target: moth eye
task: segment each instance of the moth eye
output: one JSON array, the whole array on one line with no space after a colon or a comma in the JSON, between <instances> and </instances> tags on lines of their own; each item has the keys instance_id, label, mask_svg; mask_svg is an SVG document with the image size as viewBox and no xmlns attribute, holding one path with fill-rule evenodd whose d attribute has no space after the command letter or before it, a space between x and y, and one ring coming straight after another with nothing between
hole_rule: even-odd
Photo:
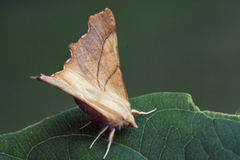
<instances>
[{"instance_id":1,"label":"moth eye","mask_svg":"<svg viewBox=\"0 0 240 160\"><path fill-rule=\"evenodd\" d=\"M123 122L124 126L129 126L129 122L127 121L125 121Z\"/></svg>"}]
</instances>

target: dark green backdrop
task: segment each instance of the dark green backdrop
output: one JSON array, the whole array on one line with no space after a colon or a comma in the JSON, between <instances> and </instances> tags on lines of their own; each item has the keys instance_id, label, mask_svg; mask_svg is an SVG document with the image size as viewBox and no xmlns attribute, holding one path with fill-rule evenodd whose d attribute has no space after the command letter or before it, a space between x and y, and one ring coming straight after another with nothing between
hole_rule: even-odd
<instances>
[{"instance_id":1,"label":"dark green backdrop","mask_svg":"<svg viewBox=\"0 0 240 160\"><path fill-rule=\"evenodd\" d=\"M19 130L44 118L76 106L72 97L49 85L29 79L29 76L35 76L41 73L49 75L62 69L63 63L71 56L67 46L73 42L77 42L80 37L87 32L87 25L88 17L101 11L108 7L113 11L116 20L121 64L127 90L130 98L136 96L154 92L186 92L192 95L194 103L202 110L209 110L233 114L240 105L240 76L239 72L240 64L240 1L227 0L203 1L173 1L169 2L163 1L112 1L107 0L102 1L13 1L1 0L0 5L0 51L1 61L0 118L0 134Z\"/></svg>"}]
</instances>

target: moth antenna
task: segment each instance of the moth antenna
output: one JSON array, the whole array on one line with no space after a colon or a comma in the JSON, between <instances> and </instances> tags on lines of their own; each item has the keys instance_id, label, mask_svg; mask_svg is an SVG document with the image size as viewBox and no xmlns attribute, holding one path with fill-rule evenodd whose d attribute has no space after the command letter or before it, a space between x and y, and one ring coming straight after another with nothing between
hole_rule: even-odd
<instances>
[{"instance_id":1,"label":"moth antenna","mask_svg":"<svg viewBox=\"0 0 240 160\"><path fill-rule=\"evenodd\" d=\"M99 137L110 127L108 126L106 126L106 127L102 129L98 135L94 140L90 146L89 149L91 149L94 144Z\"/></svg>"},{"instance_id":2,"label":"moth antenna","mask_svg":"<svg viewBox=\"0 0 240 160\"><path fill-rule=\"evenodd\" d=\"M91 122L92 121L89 122L80 128L80 130L84 128L90 124Z\"/></svg>"},{"instance_id":3,"label":"moth antenna","mask_svg":"<svg viewBox=\"0 0 240 160\"><path fill-rule=\"evenodd\" d=\"M130 111L134 114L139 114L146 115L151 113L157 110L157 108L154 109L148 112L140 112L134 109L133 109Z\"/></svg>"},{"instance_id":4,"label":"moth antenna","mask_svg":"<svg viewBox=\"0 0 240 160\"><path fill-rule=\"evenodd\" d=\"M116 130L114 127L113 131L112 129L109 135L109 141L107 149L105 154L103 158L104 159L105 159L110 149L114 136L115 130Z\"/></svg>"}]
</instances>

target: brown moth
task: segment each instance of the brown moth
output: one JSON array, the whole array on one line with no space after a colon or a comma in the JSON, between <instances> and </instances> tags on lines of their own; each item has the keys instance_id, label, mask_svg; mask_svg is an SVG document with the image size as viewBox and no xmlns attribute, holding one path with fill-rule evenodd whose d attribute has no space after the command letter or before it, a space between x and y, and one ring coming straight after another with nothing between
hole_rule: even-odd
<instances>
[{"instance_id":1,"label":"brown moth","mask_svg":"<svg viewBox=\"0 0 240 160\"><path fill-rule=\"evenodd\" d=\"M87 34L83 35L77 43L73 43L68 46L71 52L71 58L65 62L63 71L57 72L50 76L41 75L40 77L30 77L52 85L60 89L73 96L75 101L83 111L87 113L91 117L91 121L82 127L81 129L89 125L92 121L99 124L102 128L99 134L90 146L89 150L102 133L103 134L108 128L110 130L108 147L103 159L107 156L114 136L115 130L127 126L138 128L136 123L132 114L143 114L145 115L154 112L156 109L149 112L140 112L136 110L131 110L128 98L122 75L119 57L115 20L113 14L110 9L107 8L103 11L90 17L88 22L89 28Z\"/></svg>"}]
</instances>

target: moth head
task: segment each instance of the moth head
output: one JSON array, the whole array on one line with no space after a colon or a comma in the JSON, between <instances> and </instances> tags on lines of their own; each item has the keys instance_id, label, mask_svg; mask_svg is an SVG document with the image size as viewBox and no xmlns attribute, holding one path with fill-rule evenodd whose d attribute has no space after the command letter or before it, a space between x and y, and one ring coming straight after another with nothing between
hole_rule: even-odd
<instances>
[{"instance_id":1,"label":"moth head","mask_svg":"<svg viewBox=\"0 0 240 160\"><path fill-rule=\"evenodd\" d=\"M136 123L132 114L129 114L124 122L123 121L124 126L129 126L134 128L138 128L138 127Z\"/></svg>"}]
</instances>

